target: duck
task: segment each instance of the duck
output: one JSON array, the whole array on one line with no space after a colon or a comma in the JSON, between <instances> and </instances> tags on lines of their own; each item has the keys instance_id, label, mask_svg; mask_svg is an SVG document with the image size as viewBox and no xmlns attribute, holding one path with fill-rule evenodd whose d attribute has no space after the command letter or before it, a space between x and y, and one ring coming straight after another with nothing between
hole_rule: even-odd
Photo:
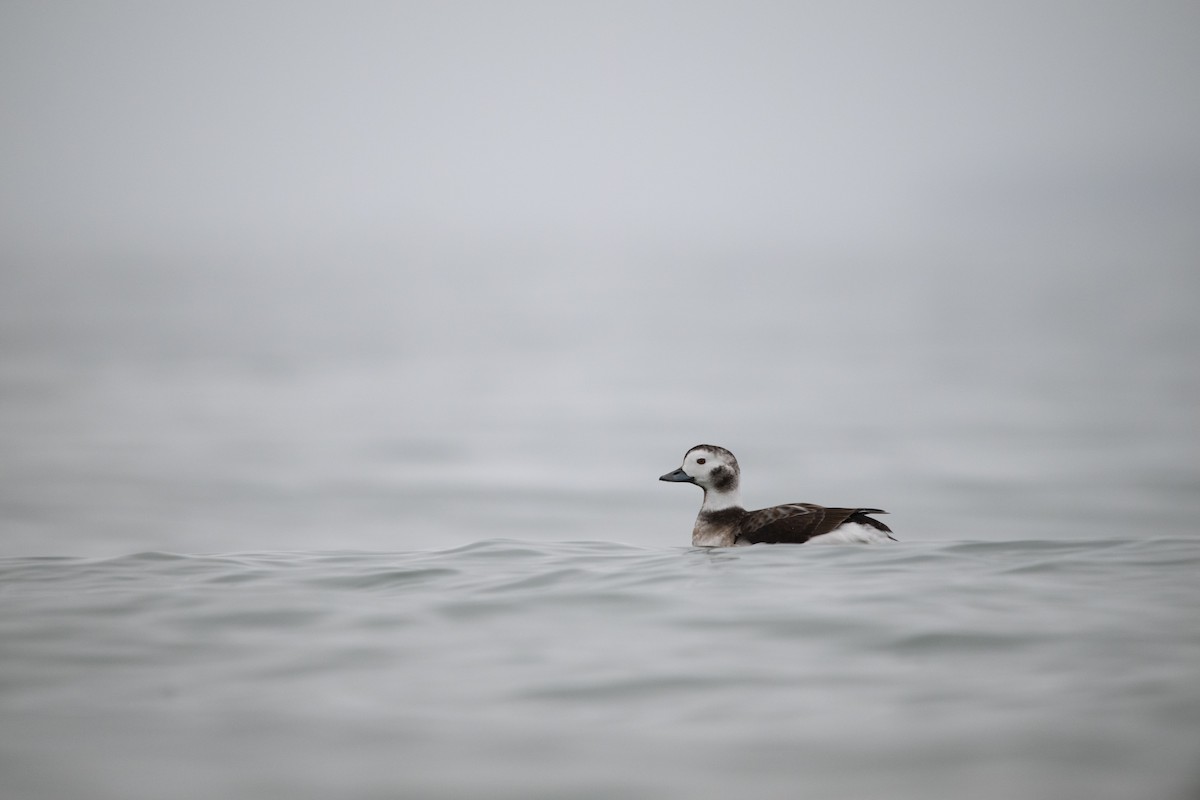
<instances>
[{"instance_id":1,"label":"duck","mask_svg":"<svg viewBox=\"0 0 1200 800\"><path fill-rule=\"evenodd\" d=\"M895 541L890 527L869 515L889 513L877 508L836 508L807 503L790 503L757 510L746 510L740 497L740 467L733 453L724 447L702 444L687 450L681 467L660 477L660 481L696 484L704 490L703 501L693 529L692 545L696 547L727 547L766 543L822 543L865 544Z\"/></svg>"}]
</instances>

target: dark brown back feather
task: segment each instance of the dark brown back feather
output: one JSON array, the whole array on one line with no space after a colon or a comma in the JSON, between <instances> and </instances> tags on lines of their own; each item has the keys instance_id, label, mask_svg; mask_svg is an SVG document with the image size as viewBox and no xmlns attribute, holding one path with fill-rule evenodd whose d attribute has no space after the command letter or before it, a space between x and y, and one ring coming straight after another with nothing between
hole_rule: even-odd
<instances>
[{"instance_id":1,"label":"dark brown back feather","mask_svg":"<svg viewBox=\"0 0 1200 800\"><path fill-rule=\"evenodd\" d=\"M878 509L829 508L813 504L795 503L749 512L742 518L738 531L738 537L752 543L803 543L814 537L831 532L846 522L850 522L868 525L890 536L891 531L885 524L867 515L873 513L887 513Z\"/></svg>"}]
</instances>

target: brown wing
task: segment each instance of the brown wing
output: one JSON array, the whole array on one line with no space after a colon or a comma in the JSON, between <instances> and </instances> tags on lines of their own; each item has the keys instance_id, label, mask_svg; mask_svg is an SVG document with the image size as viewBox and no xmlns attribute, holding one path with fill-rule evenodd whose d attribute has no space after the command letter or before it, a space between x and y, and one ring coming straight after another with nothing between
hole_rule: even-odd
<instances>
[{"instance_id":1,"label":"brown wing","mask_svg":"<svg viewBox=\"0 0 1200 800\"><path fill-rule=\"evenodd\" d=\"M887 513L877 509L829 508L813 504L798 503L778 506L747 513L739 527L739 538L751 543L803 543L814 537L831 532L844 523L851 522L869 525L887 534L891 532L885 524L868 516L871 513Z\"/></svg>"}]
</instances>

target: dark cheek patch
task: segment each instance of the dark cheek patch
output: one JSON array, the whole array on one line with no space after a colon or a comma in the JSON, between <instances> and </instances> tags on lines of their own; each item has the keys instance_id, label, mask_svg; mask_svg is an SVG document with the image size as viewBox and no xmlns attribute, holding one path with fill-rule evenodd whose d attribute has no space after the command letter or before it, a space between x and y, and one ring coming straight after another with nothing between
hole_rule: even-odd
<instances>
[{"instance_id":1,"label":"dark cheek patch","mask_svg":"<svg viewBox=\"0 0 1200 800\"><path fill-rule=\"evenodd\" d=\"M713 488L719 491L726 491L732 488L735 484L736 478L732 470L724 466L719 466L711 473Z\"/></svg>"}]
</instances>

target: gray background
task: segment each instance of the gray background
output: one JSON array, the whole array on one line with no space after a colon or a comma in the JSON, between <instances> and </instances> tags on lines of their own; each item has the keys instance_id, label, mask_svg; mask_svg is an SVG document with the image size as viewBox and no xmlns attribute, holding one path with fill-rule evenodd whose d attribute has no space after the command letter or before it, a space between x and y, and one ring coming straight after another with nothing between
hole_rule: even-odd
<instances>
[{"instance_id":1,"label":"gray background","mask_svg":"<svg viewBox=\"0 0 1200 800\"><path fill-rule=\"evenodd\" d=\"M0 549L5 555L448 546L494 536L686 544L697 493L655 482L693 444L710 440L739 454L750 505L796 500L885 507L906 540L1193 535L1200 475L1200 327L1193 310L1200 279L1200 8L1191 3L778 3L86 4L5 2L0 8Z\"/></svg>"}]
</instances>

